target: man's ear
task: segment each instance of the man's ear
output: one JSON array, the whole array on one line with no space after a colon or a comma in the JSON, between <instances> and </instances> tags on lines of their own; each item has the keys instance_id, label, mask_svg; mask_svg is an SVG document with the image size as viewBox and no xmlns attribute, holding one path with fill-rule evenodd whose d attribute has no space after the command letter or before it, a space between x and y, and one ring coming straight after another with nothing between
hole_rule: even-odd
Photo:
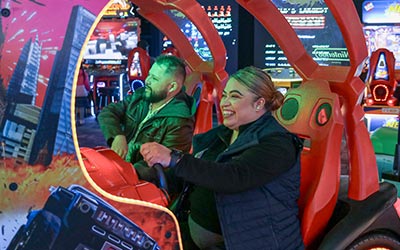
<instances>
[{"instance_id":1,"label":"man's ear","mask_svg":"<svg viewBox=\"0 0 400 250\"><path fill-rule=\"evenodd\" d=\"M178 86L177 82L172 82L170 86L169 92L171 92L175 91L178 87Z\"/></svg>"}]
</instances>

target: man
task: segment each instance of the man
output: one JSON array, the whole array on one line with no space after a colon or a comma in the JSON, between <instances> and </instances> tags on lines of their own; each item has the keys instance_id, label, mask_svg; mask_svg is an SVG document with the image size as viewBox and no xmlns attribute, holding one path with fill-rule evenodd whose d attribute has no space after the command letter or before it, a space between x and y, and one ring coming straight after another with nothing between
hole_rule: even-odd
<instances>
[{"instance_id":1,"label":"man","mask_svg":"<svg viewBox=\"0 0 400 250\"><path fill-rule=\"evenodd\" d=\"M122 101L117 103L113 103L105 107L98 116L100 127L108 145L119 155L127 161L133 163L135 168L138 172L139 178L150 181L154 181L155 175L154 170L148 167L139 151L142 144L146 142L157 142L166 146L188 152L191 147L192 138L194 127L194 116L196 107L194 99L186 94L183 89L183 85L186 75L185 66L181 59L174 56L170 56L162 55L156 59L150 70L145 82L145 87L135 91L133 95L128 96Z\"/></svg>"}]
</instances>

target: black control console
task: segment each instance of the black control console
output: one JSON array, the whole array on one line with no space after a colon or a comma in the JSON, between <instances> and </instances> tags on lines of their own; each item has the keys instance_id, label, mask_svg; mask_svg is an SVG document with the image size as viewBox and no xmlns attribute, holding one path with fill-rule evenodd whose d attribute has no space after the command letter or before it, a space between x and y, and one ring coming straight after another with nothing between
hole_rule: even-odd
<instances>
[{"instance_id":1,"label":"black control console","mask_svg":"<svg viewBox=\"0 0 400 250\"><path fill-rule=\"evenodd\" d=\"M139 227L99 197L82 187L77 185L72 185L68 189L61 187L53 188L52 192L43 208L44 209L31 211L27 216L28 220L26 224L21 226L8 247L7 250L44 250L48 249L55 250L159 250L160 248L156 242Z\"/></svg>"}]
</instances>

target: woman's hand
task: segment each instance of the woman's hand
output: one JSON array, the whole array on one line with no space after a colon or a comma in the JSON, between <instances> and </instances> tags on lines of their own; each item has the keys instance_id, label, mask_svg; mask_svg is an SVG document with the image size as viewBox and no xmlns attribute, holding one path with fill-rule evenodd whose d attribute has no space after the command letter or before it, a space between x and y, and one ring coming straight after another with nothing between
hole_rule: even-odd
<instances>
[{"instance_id":1,"label":"woman's hand","mask_svg":"<svg viewBox=\"0 0 400 250\"><path fill-rule=\"evenodd\" d=\"M158 143L154 142L148 142L150 143L146 143L142 144L140 151L146 163L151 167L155 165L157 163L161 164L164 168L168 167L171 160L171 150L168 148Z\"/></svg>"}]
</instances>

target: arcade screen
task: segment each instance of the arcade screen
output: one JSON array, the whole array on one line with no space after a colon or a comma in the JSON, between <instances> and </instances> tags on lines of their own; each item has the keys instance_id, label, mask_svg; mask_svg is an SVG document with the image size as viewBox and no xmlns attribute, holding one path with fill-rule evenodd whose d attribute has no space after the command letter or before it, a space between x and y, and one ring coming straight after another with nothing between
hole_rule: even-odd
<instances>
[{"instance_id":1,"label":"arcade screen","mask_svg":"<svg viewBox=\"0 0 400 250\"><path fill-rule=\"evenodd\" d=\"M238 4L235 2L230 0L223 1L203 0L199 0L199 2L208 15L222 39L227 51L227 58L226 71L230 74L237 70L238 60L237 56L238 24ZM178 25L187 37L195 50L204 61L208 61L212 60L212 55L206 42L198 30L188 18L186 18L184 14L176 11L177 12L166 12ZM165 48L171 45L171 41L165 37L163 43L163 47Z\"/></svg>"},{"instance_id":2,"label":"arcade screen","mask_svg":"<svg viewBox=\"0 0 400 250\"><path fill-rule=\"evenodd\" d=\"M86 49L83 58L87 64L121 64L124 60L126 61L130 50L136 47L140 33L140 20L137 18L130 18L128 19L103 19L99 22L94 30L86 47Z\"/></svg>"},{"instance_id":3,"label":"arcade screen","mask_svg":"<svg viewBox=\"0 0 400 250\"><path fill-rule=\"evenodd\" d=\"M332 14L324 1L320 0L305 1L299 0L288 1L284 0L272 0L294 29L307 51L319 65L328 66L348 66L350 63L347 49L339 28ZM291 66L288 62L286 57L283 52L273 38L263 26L255 19L254 55L255 65L264 68L290 68Z\"/></svg>"}]
</instances>

